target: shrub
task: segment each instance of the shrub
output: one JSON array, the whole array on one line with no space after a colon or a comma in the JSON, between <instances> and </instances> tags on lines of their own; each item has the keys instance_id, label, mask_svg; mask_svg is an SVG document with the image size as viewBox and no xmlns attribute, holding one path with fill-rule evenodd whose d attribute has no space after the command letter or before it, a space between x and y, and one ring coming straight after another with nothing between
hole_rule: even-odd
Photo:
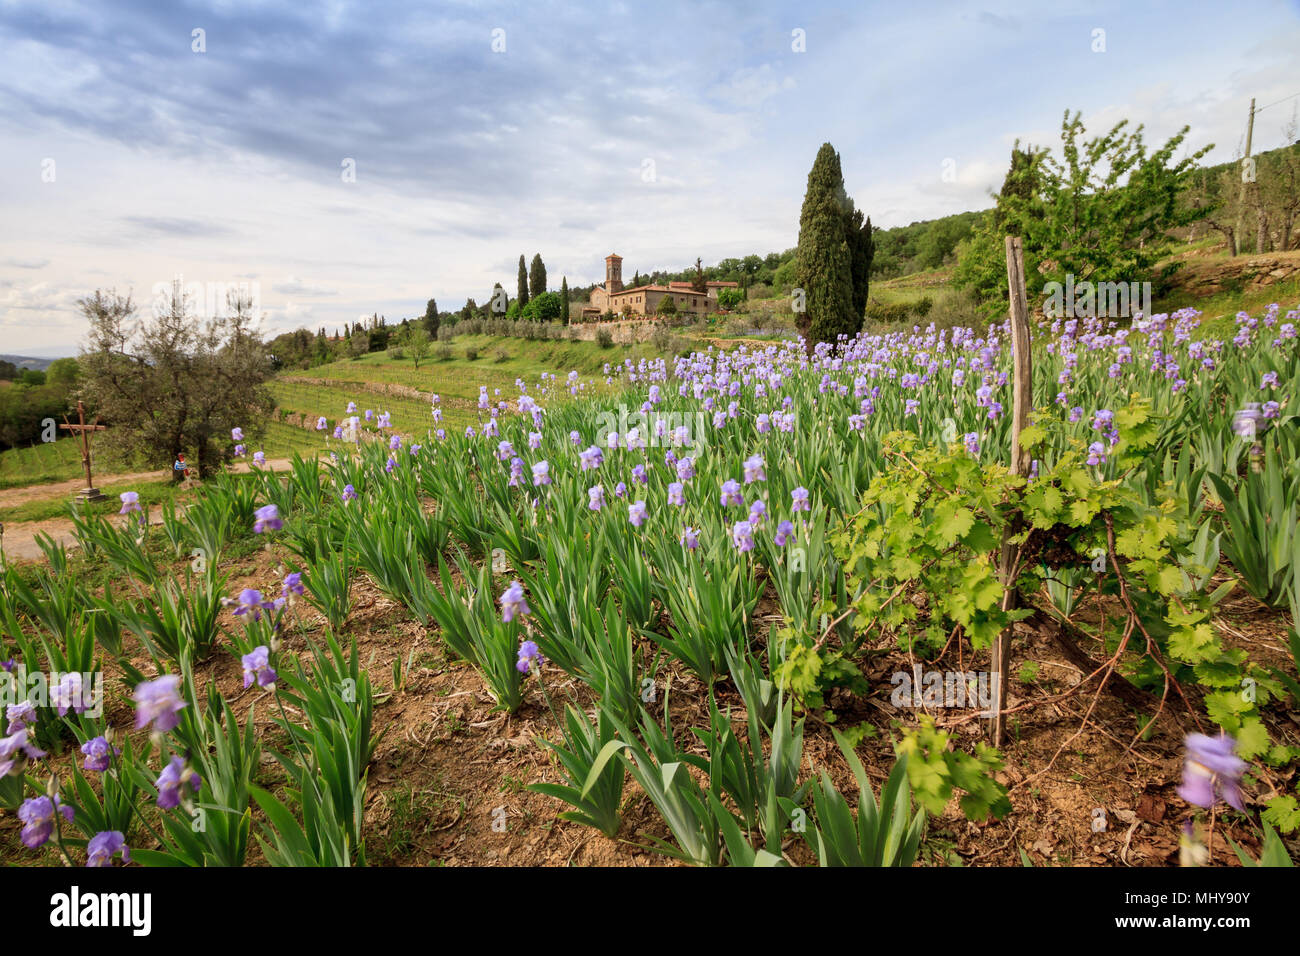
<instances>
[{"instance_id":1,"label":"shrub","mask_svg":"<svg viewBox=\"0 0 1300 956\"><path fill-rule=\"evenodd\" d=\"M405 358L405 350L400 347L395 347L388 350L388 359L394 361L399 361Z\"/></svg>"},{"instance_id":2,"label":"shrub","mask_svg":"<svg viewBox=\"0 0 1300 956\"><path fill-rule=\"evenodd\" d=\"M678 311L674 300L672 294L666 294L661 300L656 308L656 313L663 315L674 315Z\"/></svg>"},{"instance_id":3,"label":"shrub","mask_svg":"<svg viewBox=\"0 0 1300 956\"><path fill-rule=\"evenodd\" d=\"M466 356L467 360L472 362L478 359L478 350L473 347L468 347L466 350Z\"/></svg>"},{"instance_id":4,"label":"shrub","mask_svg":"<svg viewBox=\"0 0 1300 956\"><path fill-rule=\"evenodd\" d=\"M613 336L609 329L601 328L597 330L595 339L599 347L603 349L607 349L613 347Z\"/></svg>"},{"instance_id":5,"label":"shrub","mask_svg":"<svg viewBox=\"0 0 1300 956\"><path fill-rule=\"evenodd\" d=\"M438 347L437 352L437 356L440 361L450 361L453 356L453 351L450 345L444 344Z\"/></svg>"},{"instance_id":6,"label":"shrub","mask_svg":"<svg viewBox=\"0 0 1300 956\"><path fill-rule=\"evenodd\" d=\"M498 363L506 362L510 357L507 351L503 348L498 348L494 353L494 360Z\"/></svg>"}]
</instances>

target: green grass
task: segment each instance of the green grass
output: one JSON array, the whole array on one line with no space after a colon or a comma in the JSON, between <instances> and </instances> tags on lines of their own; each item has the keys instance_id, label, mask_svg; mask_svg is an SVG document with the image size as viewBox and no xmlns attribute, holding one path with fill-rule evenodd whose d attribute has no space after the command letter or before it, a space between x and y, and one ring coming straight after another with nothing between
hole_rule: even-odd
<instances>
[{"instance_id":1,"label":"green grass","mask_svg":"<svg viewBox=\"0 0 1300 956\"><path fill-rule=\"evenodd\" d=\"M81 478L83 474L80 446L76 439L66 438L52 443L38 443L31 447L10 449L0 452L0 490ZM264 450L269 459L290 458L295 451L307 458L325 448L324 439L315 432L273 421L268 423L265 441L256 450ZM92 440L92 469L97 485L111 479L112 475L139 471L166 470L155 465L128 462L95 450Z\"/></svg>"},{"instance_id":2,"label":"green grass","mask_svg":"<svg viewBox=\"0 0 1300 956\"><path fill-rule=\"evenodd\" d=\"M572 369L588 382L587 391L604 389L604 365L659 356L652 344L616 345L605 350L594 342L540 341L483 335L461 335L448 344L453 354L450 359L438 359L437 348L416 369L411 358L394 359L389 352L371 353L359 359L331 363L305 371L286 372L270 386L281 411L314 417L325 414L330 432L346 415L347 402L356 401L359 416L367 409L390 412L395 432L419 437L435 427L431 414L430 396L440 395L444 429L459 431L480 421L477 406L480 385L487 385L492 401L513 399L520 394L515 381L522 379L533 395L544 371L564 378ZM419 390L420 397L386 394L384 385L398 385ZM562 381L553 386L549 402L569 398ZM467 359L467 349L477 351L476 360Z\"/></svg>"}]
</instances>

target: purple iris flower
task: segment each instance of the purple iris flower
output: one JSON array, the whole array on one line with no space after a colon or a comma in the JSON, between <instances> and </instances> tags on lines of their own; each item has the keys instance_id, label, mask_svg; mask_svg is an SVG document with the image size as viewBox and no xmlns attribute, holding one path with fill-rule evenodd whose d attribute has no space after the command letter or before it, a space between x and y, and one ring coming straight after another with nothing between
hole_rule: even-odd
<instances>
[{"instance_id":1,"label":"purple iris flower","mask_svg":"<svg viewBox=\"0 0 1300 956\"><path fill-rule=\"evenodd\" d=\"M387 459L385 466L385 471L390 474L397 468L397 461L390 455Z\"/></svg>"},{"instance_id":2,"label":"purple iris flower","mask_svg":"<svg viewBox=\"0 0 1300 956\"><path fill-rule=\"evenodd\" d=\"M628 506L629 516L630 523L635 527L641 527L648 518L648 513L645 502L641 499Z\"/></svg>"},{"instance_id":3,"label":"purple iris flower","mask_svg":"<svg viewBox=\"0 0 1300 956\"><path fill-rule=\"evenodd\" d=\"M588 488L589 502L588 508L593 511L600 511L605 503L603 486L598 484Z\"/></svg>"},{"instance_id":4,"label":"purple iris flower","mask_svg":"<svg viewBox=\"0 0 1300 956\"><path fill-rule=\"evenodd\" d=\"M43 795L28 799L18 808L17 817L23 825L20 835L23 843L30 849L37 849L48 841L54 830L56 813L61 813L69 823L74 817L74 807L62 803L57 795L53 797Z\"/></svg>"},{"instance_id":5,"label":"purple iris flower","mask_svg":"<svg viewBox=\"0 0 1300 956\"><path fill-rule=\"evenodd\" d=\"M301 595L305 593L305 588L301 582L301 572L291 572L285 576L282 587L282 596L288 597L291 593Z\"/></svg>"},{"instance_id":6,"label":"purple iris flower","mask_svg":"<svg viewBox=\"0 0 1300 956\"><path fill-rule=\"evenodd\" d=\"M262 533L268 530L279 530L284 526L276 505L269 504L255 511L255 523L253 529L255 533Z\"/></svg>"},{"instance_id":7,"label":"purple iris flower","mask_svg":"<svg viewBox=\"0 0 1300 956\"><path fill-rule=\"evenodd\" d=\"M357 497L357 494L353 485L348 483L344 488L341 497L343 502L345 503Z\"/></svg>"},{"instance_id":8,"label":"purple iris flower","mask_svg":"<svg viewBox=\"0 0 1300 956\"><path fill-rule=\"evenodd\" d=\"M316 425L316 430L320 431L325 429L327 426L327 421L326 417L322 416L318 418Z\"/></svg>"},{"instance_id":9,"label":"purple iris flower","mask_svg":"<svg viewBox=\"0 0 1300 956\"><path fill-rule=\"evenodd\" d=\"M166 674L154 680L143 682L136 687L134 698L137 706L136 730L142 729L152 724L154 732L165 733L175 728L180 722L179 711L188 705L181 697L180 676L173 674Z\"/></svg>"},{"instance_id":10,"label":"purple iris flower","mask_svg":"<svg viewBox=\"0 0 1300 956\"><path fill-rule=\"evenodd\" d=\"M264 599L260 590L252 589L243 589L240 594L237 609L233 612L235 616L249 615L254 622L260 621L262 609L269 609L269 605Z\"/></svg>"},{"instance_id":11,"label":"purple iris flower","mask_svg":"<svg viewBox=\"0 0 1300 956\"><path fill-rule=\"evenodd\" d=\"M643 484L648 484L648 478L644 464L636 464L632 470L632 476L635 482Z\"/></svg>"},{"instance_id":12,"label":"purple iris flower","mask_svg":"<svg viewBox=\"0 0 1300 956\"><path fill-rule=\"evenodd\" d=\"M1089 445L1089 456L1086 463L1091 466L1095 466L1106 462L1105 447L1099 442L1094 442Z\"/></svg>"},{"instance_id":13,"label":"purple iris flower","mask_svg":"<svg viewBox=\"0 0 1300 956\"><path fill-rule=\"evenodd\" d=\"M604 458L603 453L598 446L592 445L586 450L580 453L581 470L594 470L599 468L603 464Z\"/></svg>"},{"instance_id":14,"label":"purple iris flower","mask_svg":"<svg viewBox=\"0 0 1300 956\"><path fill-rule=\"evenodd\" d=\"M390 437L389 446L390 451L395 451L401 447L401 437L395 434Z\"/></svg>"},{"instance_id":15,"label":"purple iris flower","mask_svg":"<svg viewBox=\"0 0 1300 956\"><path fill-rule=\"evenodd\" d=\"M1268 388L1275 388L1279 387L1278 377L1278 373L1274 371L1269 371L1262 376L1260 390L1264 390Z\"/></svg>"},{"instance_id":16,"label":"purple iris flower","mask_svg":"<svg viewBox=\"0 0 1300 956\"><path fill-rule=\"evenodd\" d=\"M259 467L264 466L266 462L265 457L265 453L262 451L255 451L253 457L253 464Z\"/></svg>"},{"instance_id":17,"label":"purple iris flower","mask_svg":"<svg viewBox=\"0 0 1300 956\"><path fill-rule=\"evenodd\" d=\"M255 682L261 687L273 686L277 679L277 672L269 665L269 649L265 646L258 646L248 654L242 656L241 661L243 668L243 685L245 689L249 687Z\"/></svg>"},{"instance_id":18,"label":"purple iris flower","mask_svg":"<svg viewBox=\"0 0 1300 956\"><path fill-rule=\"evenodd\" d=\"M794 526L789 520L783 520L778 525L774 537L774 543L779 547L783 547L794 531Z\"/></svg>"},{"instance_id":19,"label":"purple iris flower","mask_svg":"<svg viewBox=\"0 0 1300 956\"><path fill-rule=\"evenodd\" d=\"M6 710L6 716L8 723L5 734L15 734L20 731L35 725L37 718L37 709L31 701L22 701L16 704L9 705Z\"/></svg>"},{"instance_id":20,"label":"purple iris flower","mask_svg":"<svg viewBox=\"0 0 1300 956\"><path fill-rule=\"evenodd\" d=\"M969 453L978 456L980 448L978 437L978 433L974 432L964 434L963 439L964 444Z\"/></svg>"},{"instance_id":21,"label":"purple iris flower","mask_svg":"<svg viewBox=\"0 0 1300 956\"><path fill-rule=\"evenodd\" d=\"M1083 415L1083 411L1082 407L1076 406L1070 409L1068 421L1071 423L1076 423L1080 421Z\"/></svg>"},{"instance_id":22,"label":"purple iris flower","mask_svg":"<svg viewBox=\"0 0 1300 956\"><path fill-rule=\"evenodd\" d=\"M534 668L539 667L544 659L537 644L533 641L523 641L518 651L516 668L520 673L529 674Z\"/></svg>"},{"instance_id":23,"label":"purple iris flower","mask_svg":"<svg viewBox=\"0 0 1300 956\"><path fill-rule=\"evenodd\" d=\"M759 525L766 516L766 504L761 500L756 500L750 505L748 521L753 525Z\"/></svg>"},{"instance_id":24,"label":"purple iris flower","mask_svg":"<svg viewBox=\"0 0 1300 956\"><path fill-rule=\"evenodd\" d=\"M810 512L810 501L808 489L801 486L796 488L791 492L792 502L792 512Z\"/></svg>"},{"instance_id":25,"label":"purple iris flower","mask_svg":"<svg viewBox=\"0 0 1300 956\"><path fill-rule=\"evenodd\" d=\"M678 480L684 482L693 478L695 474L694 461L692 457L684 457L677 462L676 467L676 471Z\"/></svg>"},{"instance_id":26,"label":"purple iris flower","mask_svg":"<svg viewBox=\"0 0 1300 956\"><path fill-rule=\"evenodd\" d=\"M244 434L241 427L234 427L231 432L232 438L235 442L240 442L244 441Z\"/></svg>"},{"instance_id":27,"label":"purple iris flower","mask_svg":"<svg viewBox=\"0 0 1300 956\"><path fill-rule=\"evenodd\" d=\"M118 514L124 515L130 512L141 512L142 510L139 504L139 496L137 492L130 491L121 493L119 497L122 502L122 507Z\"/></svg>"},{"instance_id":28,"label":"purple iris flower","mask_svg":"<svg viewBox=\"0 0 1300 956\"><path fill-rule=\"evenodd\" d=\"M679 543L685 548L689 550L693 550L699 547L698 529L687 526L679 538Z\"/></svg>"},{"instance_id":29,"label":"purple iris flower","mask_svg":"<svg viewBox=\"0 0 1300 956\"><path fill-rule=\"evenodd\" d=\"M246 445L242 444L236 444L234 448L234 455L237 457L243 457L246 453Z\"/></svg>"},{"instance_id":30,"label":"purple iris flower","mask_svg":"<svg viewBox=\"0 0 1300 956\"><path fill-rule=\"evenodd\" d=\"M667 491L667 500L669 504L677 506L684 506L684 485L680 482L674 482L669 484Z\"/></svg>"},{"instance_id":31,"label":"purple iris flower","mask_svg":"<svg viewBox=\"0 0 1300 956\"><path fill-rule=\"evenodd\" d=\"M743 506L744 502L740 484L732 478L723 483L721 490L720 502L723 507L730 505L739 505Z\"/></svg>"},{"instance_id":32,"label":"purple iris flower","mask_svg":"<svg viewBox=\"0 0 1300 956\"><path fill-rule=\"evenodd\" d=\"M750 522L746 521L739 521L733 526L732 533L732 539L735 546L740 552L752 551L754 547L753 528Z\"/></svg>"},{"instance_id":33,"label":"purple iris flower","mask_svg":"<svg viewBox=\"0 0 1300 956\"><path fill-rule=\"evenodd\" d=\"M106 738L101 735L89 740L79 748L86 758L83 763L83 769L88 771L103 772L108 770L113 756L120 754L120 749L112 747Z\"/></svg>"},{"instance_id":34,"label":"purple iris flower","mask_svg":"<svg viewBox=\"0 0 1300 956\"><path fill-rule=\"evenodd\" d=\"M519 581L512 581L500 599L503 622L508 623L516 618L528 615L530 612L522 586Z\"/></svg>"},{"instance_id":35,"label":"purple iris flower","mask_svg":"<svg viewBox=\"0 0 1300 956\"><path fill-rule=\"evenodd\" d=\"M1234 738L1226 735L1215 737L1192 733L1185 740L1186 752L1183 780L1176 792L1187 802L1208 809L1221 799L1238 810L1245 810L1240 788L1240 780L1247 763L1236 755Z\"/></svg>"},{"instance_id":36,"label":"purple iris flower","mask_svg":"<svg viewBox=\"0 0 1300 956\"><path fill-rule=\"evenodd\" d=\"M619 498L625 497L627 490L626 483L619 481L615 487L615 496Z\"/></svg>"},{"instance_id":37,"label":"purple iris flower","mask_svg":"<svg viewBox=\"0 0 1300 956\"><path fill-rule=\"evenodd\" d=\"M168 765L164 768L155 782L155 786L159 792L157 806L164 811L179 806L183 796L181 788L188 786L196 793L201 787L201 779L198 773L186 765L185 759L179 755L173 755Z\"/></svg>"},{"instance_id":38,"label":"purple iris flower","mask_svg":"<svg viewBox=\"0 0 1300 956\"><path fill-rule=\"evenodd\" d=\"M1095 412L1092 424L1092 429L1100 431L1104 431L1112 426L1114 417L1113 412L1107 409L1102 409Z\"/></svg>"},{"instance_id":39,"label":"purple iris flower","mask_svg":"<svg viewBox=\"0 0 1300 956\"><path fill-rule=\"evenodd\" d=\"M102 831L91 838L87 845L87 867L107 867L111 866L113 856L120 852L123 862L130 862L130 854L123 834L118 831Z\"/></svg>"},{"instance_id":40,"label":"purple iris flower","mask_svg":"<svg viewBox=\"0 0 1300 956\"><path fill-rule=\"evenodd\" d=\"M746 484L758 481L765 481L766 479L764 468L765 463L761 456L756 454L752 456L744 462L743 469L743 476Z\"/></svg>"},{"instance_id":41,"label":"purple iris flower","mask_svg":"<svg viewBox=\"0 0 1300 956\"><path fill-rule=\"evenodd\" d=\"M21 771L28 760L34 760L45 756L46 754L28 742L29 728L24 728L8 736L0 738L0 777L4 777Z\"/></svg>"},{"instance_id":42,"label":"purple iris flower","mask_svg":"<svg viewBox=\"0 0 1300 956\"><path fill-rule=\"evenodd\" d=\"M549 463L546 461L540 461L532 466L533 482L534 486L548 485L552 483L549 474Z\"/></svg>"},{"instance_id":43,"label":"purple iris flower","mask_svg":"<svg viewBox=\"0 0 1300 956\"><path fill-rule=\"evenodd\" d=\"M93 686L86 687L80 673L71 672L64 675L51 694L51 702L57 709L60 716L64 716L71 709L79 715L94 706L93 695Z\"/></svg>"},{"instance_id":44,"label":"purple iris flower","mask_svg":"<svg viewBox=\"0 0 1300 956\"><path fill-rule=\"evenodd\" d=\"M570 440L572 444L577 445L581 444L581 436L577 430L570 431Z\"/></svg>"}]
</instances>

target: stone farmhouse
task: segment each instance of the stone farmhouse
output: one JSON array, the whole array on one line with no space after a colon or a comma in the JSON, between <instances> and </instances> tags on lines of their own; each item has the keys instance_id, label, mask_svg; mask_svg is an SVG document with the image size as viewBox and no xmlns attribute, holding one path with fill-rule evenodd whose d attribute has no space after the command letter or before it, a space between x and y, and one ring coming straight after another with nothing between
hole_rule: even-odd
<instances>
[{"instance_id":1,"label":"stone farmhouse","mask_svg":"<svg viewBox=\"0 0 1300 956\"><path fill-rule=\"evenodd\" d=\"M588 306L582 308L583 320L596 319L609 311L620 315L626 310L635 316L648 317L654 316L662 300L667 296L671 296L678 312L688 312L700 315L716 310L719 288L737 288L738 282L707 281L707 293L696 292L690 282L674 281L666 285L647 285L624 288L621 276L622 258L615 253L606 257L606 280L604 286L596 286L591 293Z\"/></svg>"}]
</instances>

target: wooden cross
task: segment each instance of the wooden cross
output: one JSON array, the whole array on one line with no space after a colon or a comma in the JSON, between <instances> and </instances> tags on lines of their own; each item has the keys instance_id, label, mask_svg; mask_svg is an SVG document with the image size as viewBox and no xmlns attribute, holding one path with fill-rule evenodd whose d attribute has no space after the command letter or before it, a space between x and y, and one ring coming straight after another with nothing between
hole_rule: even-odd
<instances>
[{"instance_id":1,"label":"wooden cross","mask_svg":"<svg viewBox=\"0 0 1300 956\"><path fill-rule=\"evenodd\" d=\"M103 494L93 486L91 468L90 445L89 432L103 430L108 426L98 425L98 417L89 425L84 422L84 404L80 399L77 403L78 419L78 424L69 423L65 414L63 424L58 427L80 435L82 451L82 459L86 480L86 489L78 494L79 498L92 502L107 500L107 496Z\"/></svg>"}]
</instances>

